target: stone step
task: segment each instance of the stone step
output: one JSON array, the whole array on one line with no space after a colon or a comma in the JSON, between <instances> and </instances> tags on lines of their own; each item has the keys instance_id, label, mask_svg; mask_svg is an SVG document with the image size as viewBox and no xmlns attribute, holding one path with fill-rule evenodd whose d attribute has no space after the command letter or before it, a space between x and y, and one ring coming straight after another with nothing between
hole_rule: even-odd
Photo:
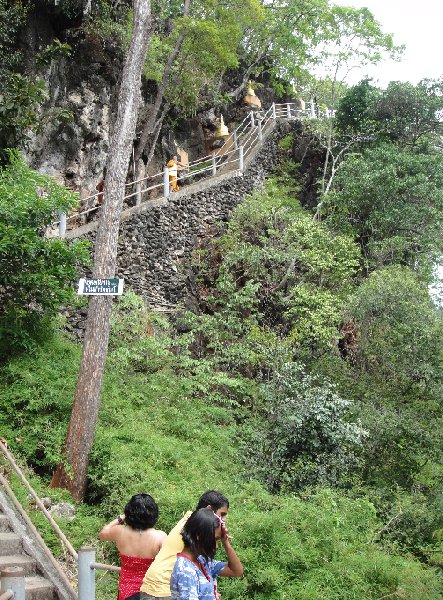
<instances>
[{"instance_id":1,"label":"stone step","mask_svg":"<svg viewBox=\"0 0 443 600\"><path fill-rule=\"evenodd\" d=\"M6 555L0 556L0 572L3 568L14 566L22 568L26 576L35 575L36 571L36 561L32 558L24 554L19 555Z\"/></svg>"},{"instance_id":2,"label":"stone step","mask_svg":"<svg viewBox=\"0 0 443 600\"><path fill-rule=\"evenodd\" d=\"M57 597L54 586L47 580L42 577L33 576L31 577L25 577L25 596L26 600L56 600Z\"/></svg>"},{"instance_id":3,"label":"stone step","mask_svg":"<svg viewBox=\"0 0 443 600\"><path fill-rule=\"evenodd\" d=\"M10 528L9 520L6 516L6 515L0 513L0 532L8 531Z\"/></svg>"},{"instance_id":4,"label":"stone step","mask_svg":"<svg viewBox=\"0 0 443 600\"><path fill-rule=\"evenodd\" d=\"M21 540L19 536L12 532L0 532L0 556L22 554L22 545Z\"/></svg>"}]
</instances>

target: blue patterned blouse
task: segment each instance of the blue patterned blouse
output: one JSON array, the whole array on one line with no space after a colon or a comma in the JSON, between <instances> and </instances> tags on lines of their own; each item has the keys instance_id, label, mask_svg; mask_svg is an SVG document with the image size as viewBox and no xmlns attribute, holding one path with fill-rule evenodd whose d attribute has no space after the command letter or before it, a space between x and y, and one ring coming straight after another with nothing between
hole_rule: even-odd
<instances>
[{"instance_id":1,"label":"blue patterned blouse","mask_svg":"<svg viewBox=\"0 0 443 600\"><path fill-rule=\"evenodd\" d=\"M206 562L202 556L198 557L198 560L203 567L206 573L202 572L197 565L188 558L179 554L171 575L170 585L172 600L215 600L215 594L216 578L228 563L221 561L213 561Z\"/></svg>"}]
</instances>

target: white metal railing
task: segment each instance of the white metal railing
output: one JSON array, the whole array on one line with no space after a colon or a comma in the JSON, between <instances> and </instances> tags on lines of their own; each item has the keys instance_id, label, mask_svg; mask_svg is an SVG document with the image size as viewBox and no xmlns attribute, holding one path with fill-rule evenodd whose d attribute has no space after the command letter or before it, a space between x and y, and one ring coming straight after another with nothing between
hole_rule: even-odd
<instances>
[{"instance_id":1,"label":"white metal railing","mask_svg":"<svg viewBox=\"0 0 443 600\"><path fill-rule=\"evenodd\" d=\"M224 142L223 146L213 153L190 162L186 168L178 173L177 182L187 183L196 177L200 179L214 177L221 168L232 170L236 168L242 172L245 167L245 161L250 158L254 149L260 146L272 123L277 119L302 119L307 117L316 118L315 110L312 102L309 110L302 110L296 103L277 104L273 103L266 111L251 111ZM159 198L168 198L170 194L169 169L165 167L162 171L125 184L128 191L124 197L124 201L135 197L137 206L144 200L154 197ZM104 192L98 192L82 199L83 203L90 201L94 202L94 206L67 216L61 213L59 221L53 223L48 235L57 234L57 226L59 236L64 237L68 222L77 220L82 217L97 212L100 208L98 198Z\"/></svg>"}]
</instances>

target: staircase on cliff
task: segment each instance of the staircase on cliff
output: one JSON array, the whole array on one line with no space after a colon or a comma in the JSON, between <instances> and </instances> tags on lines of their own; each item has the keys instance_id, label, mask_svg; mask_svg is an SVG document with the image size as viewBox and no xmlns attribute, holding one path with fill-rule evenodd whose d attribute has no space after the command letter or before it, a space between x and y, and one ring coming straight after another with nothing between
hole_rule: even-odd
<instances>
[{"instance_id":1,"label":"staircase on cliff","mask_svg":"<svg viewBox=\"0 0 443 600\"><path fill-rule=\"evenodd\" d=\"M220 182L243 174L246 169L254 160L265 141L271 134L278 120L303 120L309 117L309 111L301 110L295 102L284 104L272 104L267 111L258 113L251 111L232 133L226 138L223 146L215 153L196 160L189 163L185 173L179 173L177 180L182 188L179 192L173 193L174 197L188 197L193 194L209 189ZM139 210L142 204L153 206L167 206L170 195L168 176L168 170L166 166L163 171L126 184L125 206L128 202L136 202L132 210L127 208L122 212L122 219ZM69 239L80 237L97 228L98 222L98 212L102 203L97 203L98 196L103 192L97 192L81 200L85 203L92 202L95 206L69 216L63 214L47 233L50 237L60 236ZM94 219L85 225L83 219L89 220Z\"/></svg>"},{"instance_id":2,"label":"staircase on cliff","mask_svg":"<svg viewBox=\"0 0 443 600\"><path fill-rule=\"evenodd\" d=\"M66 582L61 574L48 558L47 552L25 522L12 507L5 494L0 491L0 571L12 567L18 567L23 570L25 577L25 600L70 600L76 596L72 589L67 589Z\"/></svg>"}]
</instances>

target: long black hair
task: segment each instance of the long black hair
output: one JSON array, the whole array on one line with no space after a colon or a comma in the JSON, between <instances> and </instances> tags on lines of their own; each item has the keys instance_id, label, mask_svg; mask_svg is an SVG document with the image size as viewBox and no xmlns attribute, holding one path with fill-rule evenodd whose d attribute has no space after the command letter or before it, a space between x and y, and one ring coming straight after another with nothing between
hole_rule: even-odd
<instances>
[{"instance_id":1,"label":"long black hair","mask_svg":"<svg viewBox=\"0 0 443 600\"><path fill-rule=\"evenodd\" d=\"M215 529L220 526L220 520L211 509L202 508L193 512L187 521L181 533L183 539L184 545L197 555L202 555L206 560L213 559L217 548L216 544Z\"/></svg>"},{"instance_id":2,"label":"long black hair","mask_svg":"<svg viewBox=\"0 0 443 600\"><path fill-rule=\"evenodd\" d=\"M140 493L133 496L124 508L125 522L131 527L140 530L145 530L154 526L157 521L159 513L158 506L152 497L148 494L144 493Z\"/></svg>"}]
</instances>

